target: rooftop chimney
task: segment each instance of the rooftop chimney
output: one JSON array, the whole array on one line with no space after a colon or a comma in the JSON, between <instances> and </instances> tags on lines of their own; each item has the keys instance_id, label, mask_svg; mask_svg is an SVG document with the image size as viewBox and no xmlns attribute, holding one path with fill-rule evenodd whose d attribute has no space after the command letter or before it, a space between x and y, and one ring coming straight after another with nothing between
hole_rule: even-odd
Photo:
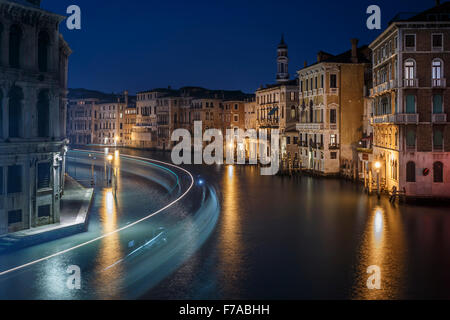
<instances>
[{"instance_id":1,"label":"rooftop chimney","mask_svg":"<svg viewBox=\"0 0 450 320\"><path fill-rule=\"evenodd\" d=\"M304 62L304 67L305 69L308 65L306 59Z\"/></svg>"},{"instance_id":2,"label":"rooftop chimney","mask_svg":"<svg viewBox=\"0 0 450 320\"><path fill-rule=\"evenodd\" d=\"M352 63L358 63L358 44L359 40L357 39L351 39L352 49L351 55L351 59Z\"/></svg>"}]
</instances>

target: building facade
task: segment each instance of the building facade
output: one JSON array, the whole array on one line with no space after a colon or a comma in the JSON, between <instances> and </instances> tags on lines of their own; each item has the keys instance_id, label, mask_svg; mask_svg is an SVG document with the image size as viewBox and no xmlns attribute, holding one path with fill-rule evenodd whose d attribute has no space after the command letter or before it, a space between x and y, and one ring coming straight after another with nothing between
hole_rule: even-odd
<instances>
[{"instance_id":1,"label":"building facade","mask_svg":"<svg viewBox=\"0 0 450 320\"><path fill-rule=\"evenodd\" d=\"M379 168L372 167L372 175L379 175L383 189L405 191L407 197L422 198L450 198L450 127L448 123L450 94L446 79L450 77L450 68L446 68L446 62L450 61L450 22L448 18L450 11L450 4L447 2L424 12L407 16L398 15L388 27L370 46L373 51L373 72L374 86L371 92L373 107L371 122L374 128L374 162Z\"/></svg>"},{"instance_id":2,"label":"building facade","mask_svg":"<svg viewBox=\"0 0 450 320\"><path fill-rule=\"evenodd\" d=\"M320 175L344 175L352 178L356 177L359 162L357 150L358 144L362 137L361 127L364 110L364 99L370 80L370 51L366 46L357 48L357 39L353 39L351 50L338 55L334 55L320 51L318 55L317 62L298 71L300 102L300 120L296 127L299 132L300 158L302 168Z\"/></svg>"},{"instance_id":3,"label":"building facade","mask_svg":"<svg viewBox=\"0 0 450 320\"><path fill-rule=\"evenodd\" d=\"M0 235L26 229L60 222L60 201L64 187L66 141L67 78L68 60L71 50L56 27L65 17L40 9L40 0L0 1L0 165Z\"/></svg>"},{"instance_id":4,"label":"building facade","mask_svg":"<svg viewBox=\"0 0 450 320\"><path fill-rule=\"evenodd\" d=\"M93 144L96 139L96 135L98 130L97 115L97 111L96 104L98 103L98 99L77 99L75 100L70 100L67 113L67 138L69 139L69 143L75 145L86 145Z\"/></svg>"}]
</instances>

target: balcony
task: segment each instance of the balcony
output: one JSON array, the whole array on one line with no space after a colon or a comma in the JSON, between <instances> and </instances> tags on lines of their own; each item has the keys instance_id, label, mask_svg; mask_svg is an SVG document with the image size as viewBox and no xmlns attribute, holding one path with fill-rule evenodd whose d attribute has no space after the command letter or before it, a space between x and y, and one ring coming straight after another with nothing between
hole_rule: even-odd
<instances>
[{"instance_id":1,"label":"balcony","mask_svg":"<svg viewBox=\"0 0 450 320\"><path fill-rule=\"evenodd\" d=\"M383 94L390 90L395 89L398 87L397 82L397 80L390 80L374 87L375 88L370 89L370 94L371 96L375 96Z\"/></svg>"},{"instance_id":2,"label":"balcony","mask_svg":"<svg viewBox=\"0 0 450 320\"><path fill-rule=\"evenodd\" d=\"M334 142L334 144L330 144L328 148L330 150L339 150L339 144L335 144Z\"/></svg>"},{"instance_id":3,"label":"balcony","mask_svg":"<svg viewBox=\"0 0 450 320\"><path fill-rule=\"evenodd\" d=\"M333 95L337 95L338 94L338 90L340 89L337 88L330 88L329 90L329 94Z\"/></svg>"},{"instance_id":4,"label":"balcony","mask_svg":"<svg viewBox=\"0 0 450 320\"><path fill-rule=\"evenodd\" d=\"M440 78L442 79L432 79L432 87L437 88L445 88L446 86L446 79L444 78Z\"/></svg>"},{"instance_id":5,"label":"balcony","mask_svg":"<svg viewBox=\"0 0 450 320\"><path fill-rule=\"evenodd\" d=\"M443 113L439 114L433 114L432 117L432 122L435 123L447 123L447 114Z\"/></svg>"},{"instance_id":6,"label":"balcony","mask_svg":"<svg viewBox=\"0 0 450 320\"><path fill-rule=\"evenodd\" d=\"M417 79L404 79L403 82L403 86L407 88L418 88L419 86L419 80Z\"/></svg>"},{"instance_id":7,"label":"balcony","mask_svg":"<svg viewBox=\"0 0 450 320\"><path fill-rule=\"evenodd\" d=\"M419 120L419 114L397 114L392 116L394 116L394 123L397 124L418 124Z\"/></svg>"},{"instance_id":8,"label":"balcony","mask_svg":"<svg viewBox=\"0 0 450 320\"><path fill-rule=\"evenodd\" d=\"M419 120L419 115L417 114L391 114L387 115L375 116L371 118L371 125L384 124L418 124Z\"/></svg>"},{"instance_id":9,"label":"balcony","mask_svg":"<svg viewBox=\"0 0 450 320\"><path fill-rule=\"evenodd\" d=\"M307 130L316 131L323 130L324 128L324 124L322 123L297 123L296 126L296 130L299 131L303 131Z\"/></svg>"}]
</instances>

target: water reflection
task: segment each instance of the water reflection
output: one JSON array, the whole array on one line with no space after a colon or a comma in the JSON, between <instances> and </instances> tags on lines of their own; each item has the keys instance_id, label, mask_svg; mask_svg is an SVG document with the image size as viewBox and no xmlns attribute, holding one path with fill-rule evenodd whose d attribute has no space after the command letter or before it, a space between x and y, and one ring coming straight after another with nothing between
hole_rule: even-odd
<instances>
[{"instance_id":1,"label":"water reflection","mask_svg":"<svg viewBox=\"0 0 450 320\"><path fill-rule=\"evenodd\" d=\"M241 267L242 255L241 257L242 230L240 214L242 210L241 206L243 205L239 188L238 181L236 174L236 168L231 165L227 167L227 174L223 175L223 200L221 234L222 243L220 247L220 257L221 269L229 277L236 279L239 275ZM229 281L225 281L225 287L229 286Z\"/></svg>"},{"instance_id":2,"label":"water reflection","mask_svg":"<svg viewBox=\"0 0 450 320\"><path fill-rule=\"evenodd\" d=\"M369 213L367 224L362 239L360 250L358 255L359 259L356 269L356 276L353 295L355 299L375 300L382 299L397 299L401 297L403 293L403 283L405 276L404 264L405 256L404 258L405 243L400 214L397 208L390 205L382 206L377 203ZM381 290L371 290L367 288L367 280L373 273L368 274L368 268L372 266L378 266L381 270Z\"/></svg>"},{"instance_id":3,"label":"water reflection","mask_svg":"<svg viewBox=\"0 0 450 320\"><path fill-rule=\"evenodd\" d=\"M124 253L120 241L120 233L113 233L113 234L105 238L101 241L96 263L96 276L97 287L102 293L102 298L108 298L112 299L119 298L120 278L122 277L123 269L120 264L116 264L123 256ZM102 225L104 233L109 233L118 229L117 204L112 189L104 189L102 198L103 200L103 204L100 210L100 221ZM113 264L115 268L110 268Z\"/></svg>"}]
</instances>

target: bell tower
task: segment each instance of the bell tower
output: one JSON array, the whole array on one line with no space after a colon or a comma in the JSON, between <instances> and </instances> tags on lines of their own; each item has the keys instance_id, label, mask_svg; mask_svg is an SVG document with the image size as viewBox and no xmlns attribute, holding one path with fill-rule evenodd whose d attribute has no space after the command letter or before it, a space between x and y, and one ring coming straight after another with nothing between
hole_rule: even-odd
<instances>
[{"instance_id":1,"label":"bell tower","mask_svg":"<svg viewBox=\"0 0 450 320\"><path fill-rule=\"evenodd\" d=\"M280 83L284 82L289 81L289 75L288 66L289 62L288 53L288 47L284 40L284 36L282 36L280 44L278 45L277 56L277 82Z\"/></svg>"}]
</instances>

